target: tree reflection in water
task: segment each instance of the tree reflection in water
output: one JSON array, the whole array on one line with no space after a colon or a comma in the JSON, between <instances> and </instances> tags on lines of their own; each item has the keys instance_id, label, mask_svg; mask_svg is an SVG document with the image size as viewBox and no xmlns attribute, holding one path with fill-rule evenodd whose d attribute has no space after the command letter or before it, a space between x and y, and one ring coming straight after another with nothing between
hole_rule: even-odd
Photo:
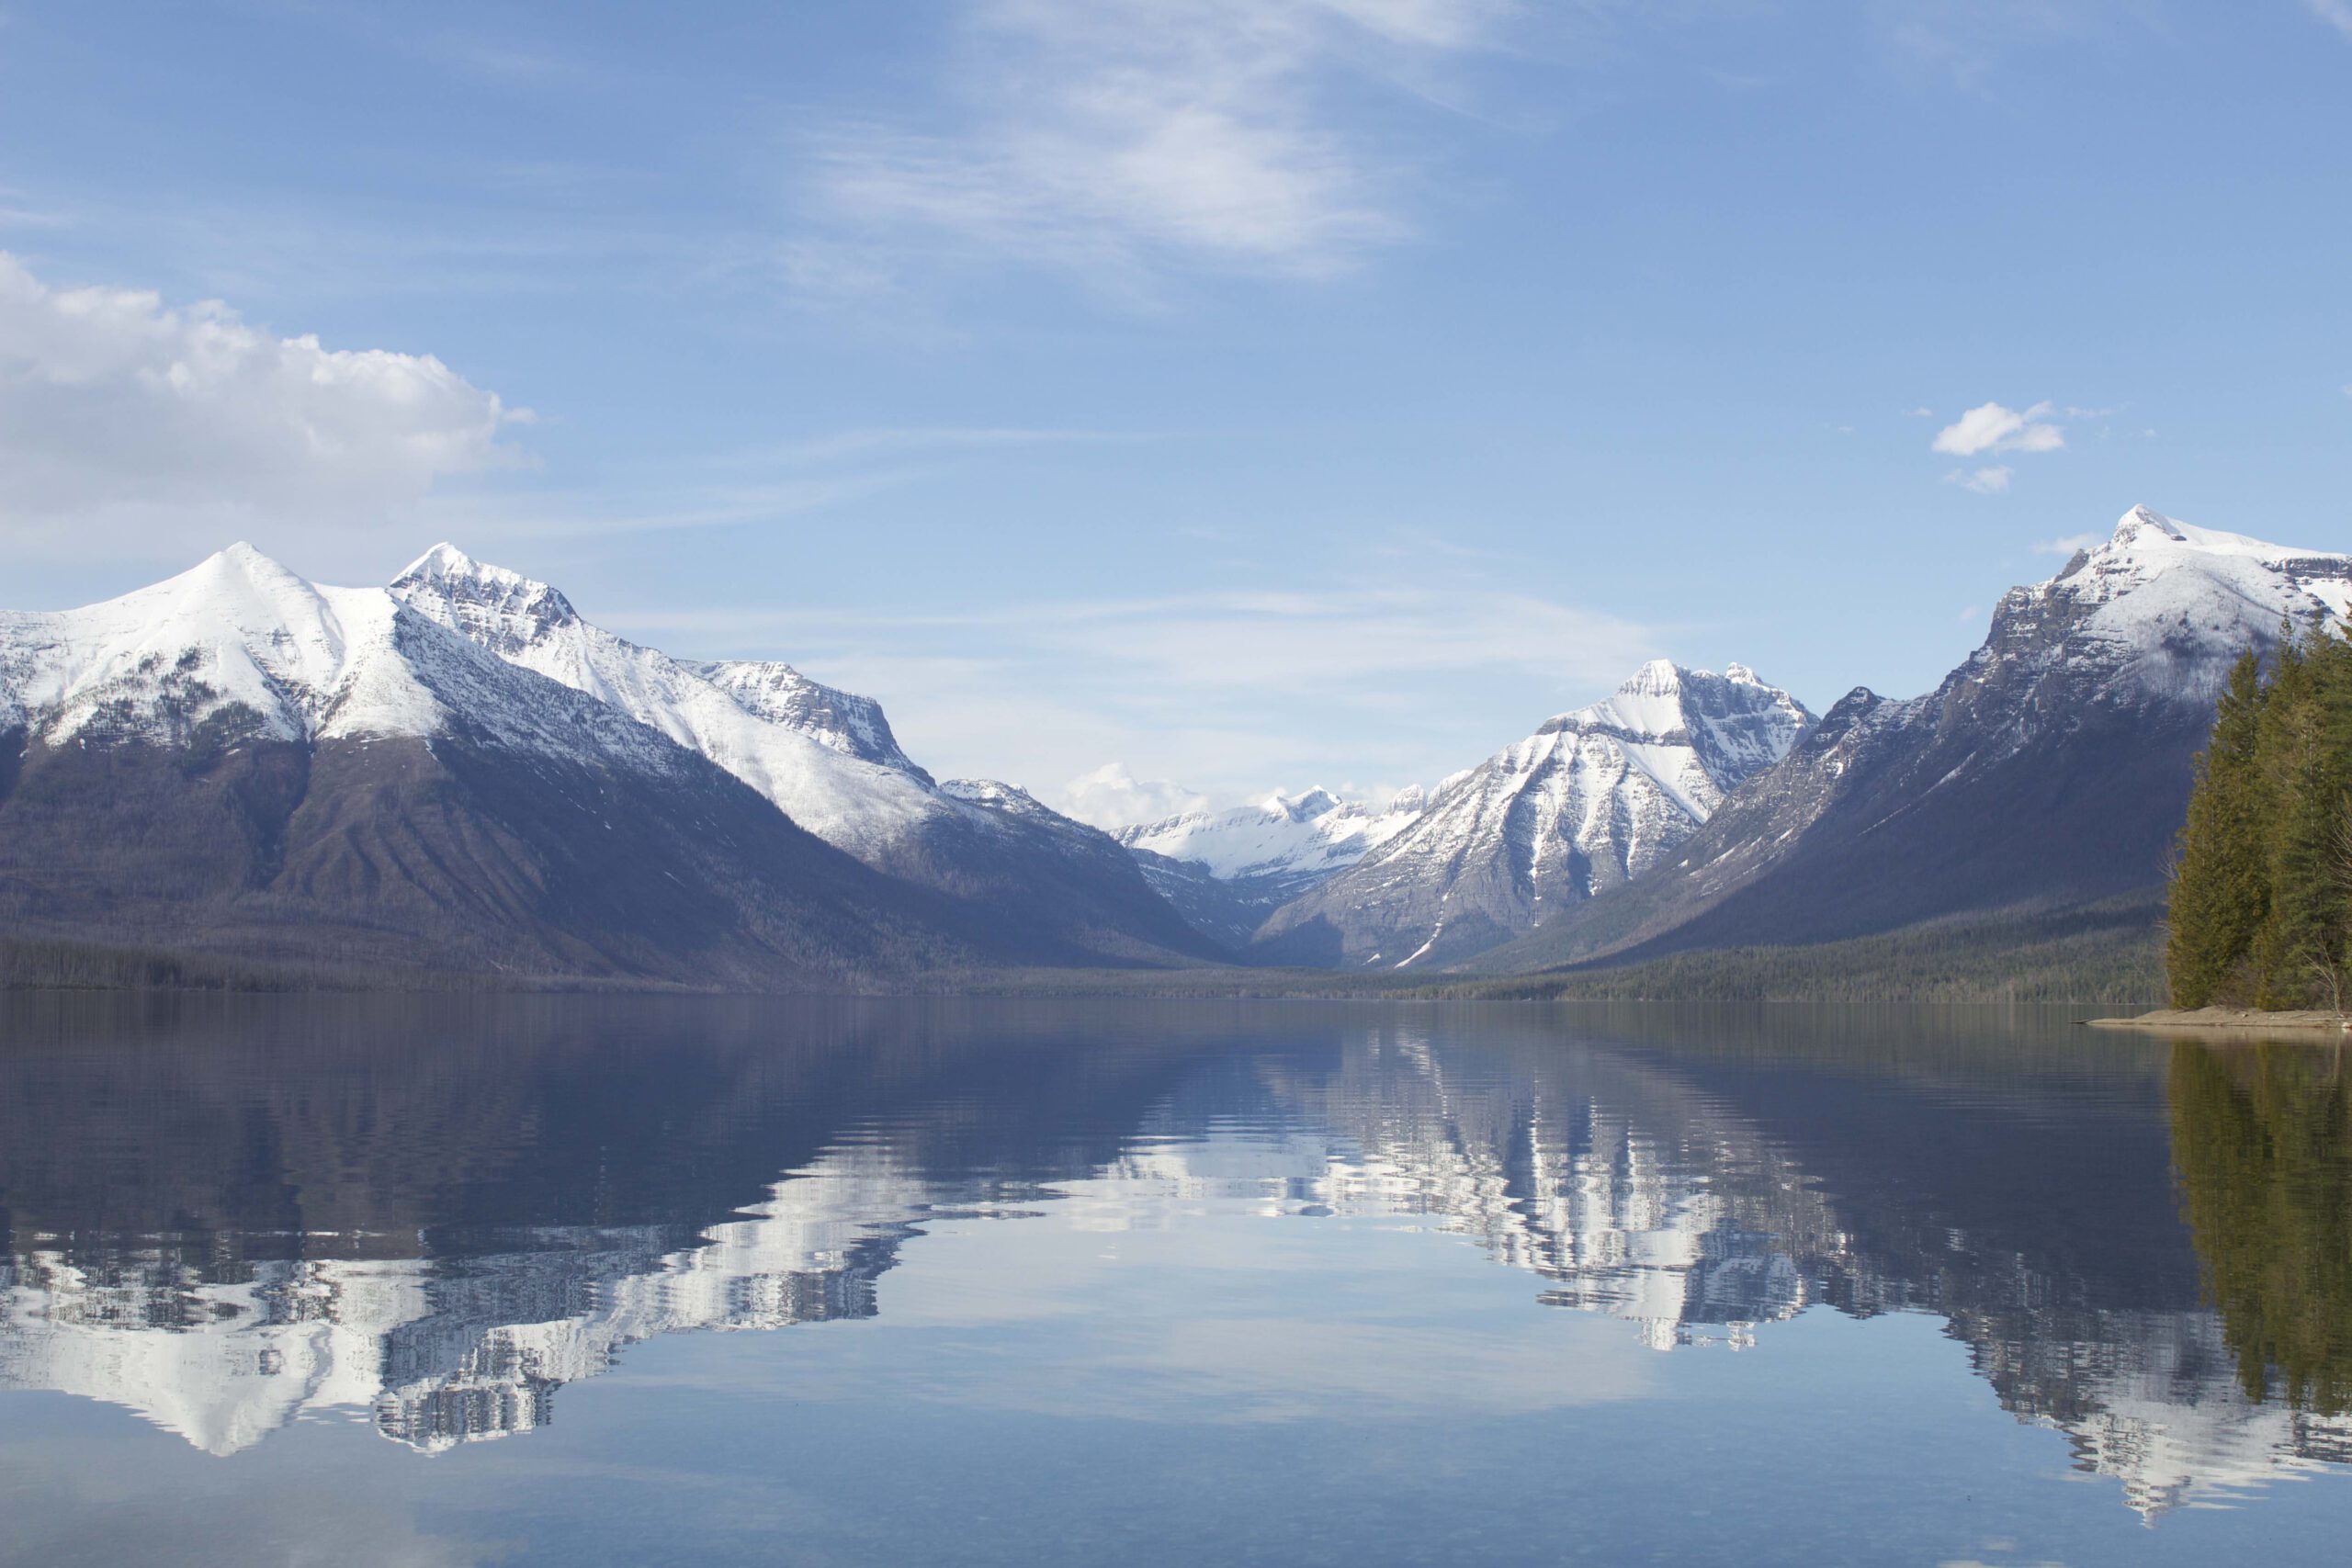
<instances>
[{"instance_id":1,"label":"tree reflection in water","mask_svg":"<svg viewBox=\"0 0 2352 1568\"><path fill-rule=\"evenodd\" d=\"M2273 1043L2213 1045L2184 1041L2174 1047L2169 1066L2173 1145L2187 1220L2243 1384L2250 1398L2279 1397L2298 1408L2335 1416L2352 1409L2352 1076L2346 1076L2345 1046Z\"/></svg>"}]
</instances>

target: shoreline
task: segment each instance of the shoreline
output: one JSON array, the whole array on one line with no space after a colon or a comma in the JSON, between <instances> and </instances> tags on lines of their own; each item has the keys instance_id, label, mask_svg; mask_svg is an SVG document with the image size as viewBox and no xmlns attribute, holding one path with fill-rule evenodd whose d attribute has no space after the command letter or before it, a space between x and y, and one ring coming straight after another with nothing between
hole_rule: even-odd
<instances>
[{"instance_id":1,"label":"shoreline","mask_svg":"<svg viewBox=\"0 0 2352 1568\"><path fill-rule=\"evenodd\" d=\"M2352 1031L2352 1015L2325 1011L2262 1011L2249 1009L2210 1007L2188 1011L2161 1010L2129 1018L2103 1018L2083 1021L2091 1028L2245 1032L2288 1032L2343 1035Z\"/></svg>"}]
</instances>

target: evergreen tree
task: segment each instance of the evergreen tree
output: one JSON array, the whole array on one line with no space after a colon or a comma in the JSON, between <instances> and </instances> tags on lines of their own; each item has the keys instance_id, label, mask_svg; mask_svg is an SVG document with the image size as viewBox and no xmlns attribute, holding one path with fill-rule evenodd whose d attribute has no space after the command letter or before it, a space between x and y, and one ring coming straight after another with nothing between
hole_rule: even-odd
<instances>
[{"instance_id":1,"label":"evergreen tree","mask_svg":"<svg viewBox=\"0 0 2352 1568\"><path fill-rule=\"evenodd\" d=\"M2268 914L2268 879L2261 780L2256 768L2256 740L2264 692L2259 660L2251 650L2237 660L2220 702L2211 741L2197 761L2198 774L2173 874L2165 963L2174 1005L2187 1010L2243 998L2249 990L2245 972L2253 944Z\"/></svg>"},{"instance_id":2,"label":"evergreen tree","mask_svg":"<svg viewBox=\"0 0 2352 1568\"><path fill-rule=\"evenodd\" d=\"M2232 1001L2275 1009L2321 1006L2342 1010L2352 998L2352 642L2326 628L2300 638L2289 626L2267 671L2250 652L2233 668L2198 773L2172 880L2166 953L2167 976L2176 1007Z\"/></svg>"}]
</instances>

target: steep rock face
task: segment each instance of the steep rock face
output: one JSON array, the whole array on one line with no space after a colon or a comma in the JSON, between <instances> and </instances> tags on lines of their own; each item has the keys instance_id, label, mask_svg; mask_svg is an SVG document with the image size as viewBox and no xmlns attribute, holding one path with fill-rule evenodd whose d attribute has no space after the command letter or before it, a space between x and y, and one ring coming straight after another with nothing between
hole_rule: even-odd
<instances>
[{"instance_id":1,"label":"steep rock face","mask_svg":"<svg viewBox=\"0 0 2352 1568\"><path fill-rule=\"evenodd\" d=\"M1812 722L1802 704L1736 664L1722 675L1657 661L1645 666L1609 699L1548 721L1537 733L1443 783L1410 823L1349 869L1275 912L1258 935L1256 952L1268 960L1328 964L1424 964L1476 954L1532 929L1564 907L1572 907L1661 864L1744 780L1780 759Z\"/></svg>"},{"instance_id":2,"label":"steep rock face","mask_svg":"<svg viewBox=\"0 0 2352 1568\"><path fill-rule=\"evenodd\" d=\"M503 660L583 693L732 773L804 829L876 869L945 895L965 909L970 931L987 946L1016 961L1046 964L1212 958L1221 950L1185 922L1105 834L1052 812L1009 785L941 785L901 751L878 704L816 683L779 662L687 662L622 638L583 619L559 591L439 545L395 579L390 592L404 604Z\"/></svg>"},{"instance_id":3,"label":"steep rock face","mask_svg":"<svg viewBox=\"0 0 2352 1568\"><path fill-rule=\"evenodd\" d=\"M969 962L973 953L937 898L883 878L799 829L724 771L604 704L492 657L378 590L324 589L239 546L163 584L78 612L0 615L0 708L13 764L0 786L0 909L15 933L174 945L267 959L782 987L847 985L927 964Z\"/></svg>"},{"instance_id":4,"label":"steep rock face","mask_svg":"<svg viewBox=\"0 0 2352 1568\"><path fill-rule=\"evenodd\" d=\"M2004 595L1985 642L1928 695L1895 702L1861 689L1849 694L1781 764L1751 780L1661 871L1492 954L1487 962L1514 969L1724 945L1831 941L1950 915L2025 905L2052 908L2092 901L2158 885L2228 666L2245 649L2273 646L2282 623L2310 629L2352 607L2352 557L2295 549L2181 524L2142 506L2126 514L2104 545L2077 554L2053 579Z\"/></svg>"}]
</instances>

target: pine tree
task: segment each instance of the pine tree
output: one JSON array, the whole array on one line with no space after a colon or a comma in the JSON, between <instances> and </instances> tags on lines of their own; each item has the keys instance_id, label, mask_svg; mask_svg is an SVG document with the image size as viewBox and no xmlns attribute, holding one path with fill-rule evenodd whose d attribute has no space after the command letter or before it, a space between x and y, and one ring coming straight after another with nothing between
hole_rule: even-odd
<instances>
[{"instance_id":1,"label":"pine tree","mask_svg":"<svg viewBox=\"0 0 2352 1568\"><path fill-rule=\"evenodd\" d=\"M2201 754L2171 887L2165 964L2176 1007L2236 1002L2274 1009L2323 1005L2341 1010L2352 1000L2352 641L2337 631L2321 627L2301 637L2288 625L2267 671L2250 652L2233 667L2207 750Z\"/></svg>"},{"instance_id":2,"label":"pine tree","mask_svg":"<svg viewBox=\"0 0 2352 1568\"><path fill-rule=\"evenodd\" d=\"M2221 700L2210 744L2198 760L2198 772L2172 880L2165 961L2174 1006L2189 1010L2219 1001L2251 999L2251 985L2245 973L2253 945L2269 913L2269 882L2262 782L2256 761L2264 693L2260 660L2249 650L2234 665Z\"/></svg>"}]
</instances>

